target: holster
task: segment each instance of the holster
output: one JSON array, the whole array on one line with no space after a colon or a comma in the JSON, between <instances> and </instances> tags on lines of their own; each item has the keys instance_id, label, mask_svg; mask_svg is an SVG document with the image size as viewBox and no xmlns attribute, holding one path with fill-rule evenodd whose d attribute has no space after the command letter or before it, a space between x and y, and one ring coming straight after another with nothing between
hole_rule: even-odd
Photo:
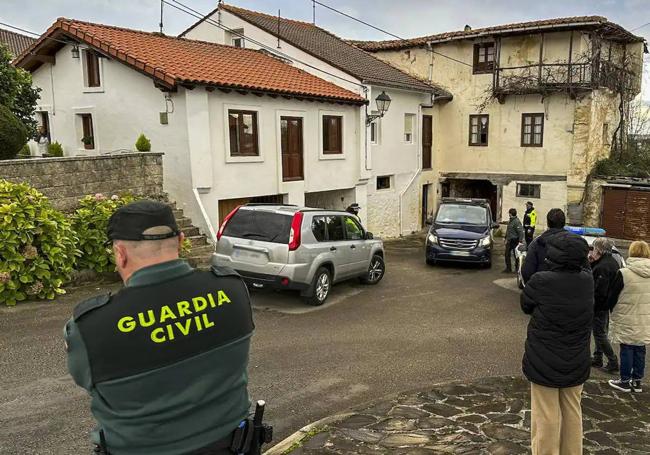
<instances>
[{"instance_id":1,"label":"holster","mask_svg":"<svg viewBox=\"0 0 650 455\"><path fill-rule=\"evenodd\" d=\"M256 424L250 419L246 419L240 423L239 427L234 432L232 442L230 449L234 454L257 455L261 455L261 445L271 443L273 436L273 427L264 423Z\"/></svg>"}]
</instances>

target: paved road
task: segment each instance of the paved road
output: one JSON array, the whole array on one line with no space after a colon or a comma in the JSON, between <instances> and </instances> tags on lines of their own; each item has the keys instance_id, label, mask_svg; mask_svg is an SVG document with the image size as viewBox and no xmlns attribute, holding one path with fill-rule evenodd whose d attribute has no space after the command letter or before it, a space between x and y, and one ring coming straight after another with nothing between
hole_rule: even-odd
<instances>
[{"instance_id":1,"label":"paved road","mask_svg":"<svg viewBox=\"0 0 650 455\"><path fill-rule=\"evenodd\" d=\"M441 381L519 374L527 317L519 312L517 293L492 282L503 277L497 264L490 271L464 267L428 267L424 265L421 238L413 238L389 244L387 252L387 276L377 287L366 287L356 283L348 283L335 287L330 303L318 309L305 307L296 296L284 294L254 294L256 332L253 343L250 373L252 396L268 400L268 419L275 425L277 441L313 420L401 391L424 388ZM101 292L93 287L78 289L56 303L23 304L13 309L0 308L0 454L58 454L85 453L87 433L93 426L86 395L67 376L60 330L77 300Z\"/></svg>"}]
</instances>

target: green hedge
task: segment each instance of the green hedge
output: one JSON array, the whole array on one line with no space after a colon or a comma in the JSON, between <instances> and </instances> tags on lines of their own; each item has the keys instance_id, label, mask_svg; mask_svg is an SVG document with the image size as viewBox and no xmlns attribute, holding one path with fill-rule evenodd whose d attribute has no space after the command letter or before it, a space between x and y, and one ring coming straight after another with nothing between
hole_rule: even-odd
<instances>
[{"instance_id":1,"label":"green hedge","mask_svg":"<svg viewBox=\"0 0 650 455\"><path fill-rule=\"evenodd\" d=\"M74 269L79 252L76 247L78 240L69 222L63 214L52 207L48 199L39 192L26 184L15 184L0 179L0 301L10 306L28 298L53 299L56 295L65 293L62 287L69 279Z\"/></svg>"},{"instance_id":2,"label":"green hedge","mask_svg":"<svg viewBox=\"0 0 650 455\"><path fill-rule=\"evenodd\" d=\"M0 160L5 159L13 159L20 152L22 148L27 142L28 131L26 126L4 105L0 104Z\"/></svg>"}]
</instances>

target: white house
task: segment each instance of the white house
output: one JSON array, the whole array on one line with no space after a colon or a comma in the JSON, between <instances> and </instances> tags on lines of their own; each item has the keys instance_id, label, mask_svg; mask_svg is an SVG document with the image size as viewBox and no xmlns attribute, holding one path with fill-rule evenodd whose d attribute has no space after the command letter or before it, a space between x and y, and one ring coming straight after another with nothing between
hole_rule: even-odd
<instances>
[{"instance_id":1,"label":"white house","mask_svg":"<svg viewBox=\"0 0 650 455\"><path fill-rule=\"evenodd\" d=\"M287 59L295 66L358 94L368 100L367 116L377 115L375 99L384 92L392 101L384 116L368 123L367 128L362 122L362 155L361 178L368 180L367 206L363 206L361 214L367 214L368 226L372 232L385 236L396 236L419 230L423 225L427 213L431 211L436 177L433 167L434 160L432 156L433 124L431 115L423 115L423 110L435 103L444 103L452 98L448 92L406 73L312 24L269 15L223 4L184 32L181 36L245 48L263 49ZM338 208L340 204L335 200L307 198L310 204Z\"/></svg>"},{"instance_id":2,"label":"white house","mask_svg":"<svg viewBox=\"0 0 650 455\"><path fill-rule=\"evenodd\" d=\"M365 98L257 50L233 47L60 18L47 31L44 35L16 60L16 64L32 72L34 85L42 90L38 116L48 120L51 137L62 144L66 155L91 155L132 150L140 132L150 138L153 150L164 152L164 187L206 233L214 234L218 222L236 205L250 201L303 204L307 201L338 200L339 204L355 202L366 206L365 158L362 145L365 128Z\"/></svg>"}]
</instances>

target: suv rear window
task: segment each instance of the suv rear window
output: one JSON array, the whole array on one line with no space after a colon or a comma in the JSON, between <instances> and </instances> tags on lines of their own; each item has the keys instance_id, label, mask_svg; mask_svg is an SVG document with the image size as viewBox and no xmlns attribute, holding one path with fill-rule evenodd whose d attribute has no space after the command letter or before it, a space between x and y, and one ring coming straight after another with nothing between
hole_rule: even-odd
<instances>
[{"instance_id":1,"label":"suv rear window","mask_svg":"<svg viewBox=\"0 0 650 455\"><path fill-rule=\"evenodd\" d=\"M288 244L292 219L292 215L281 214L267 211L249 210L242 208L236 212L226 225L223 234L224 236L278 243Z\"/></svg>"}]
</instances>

